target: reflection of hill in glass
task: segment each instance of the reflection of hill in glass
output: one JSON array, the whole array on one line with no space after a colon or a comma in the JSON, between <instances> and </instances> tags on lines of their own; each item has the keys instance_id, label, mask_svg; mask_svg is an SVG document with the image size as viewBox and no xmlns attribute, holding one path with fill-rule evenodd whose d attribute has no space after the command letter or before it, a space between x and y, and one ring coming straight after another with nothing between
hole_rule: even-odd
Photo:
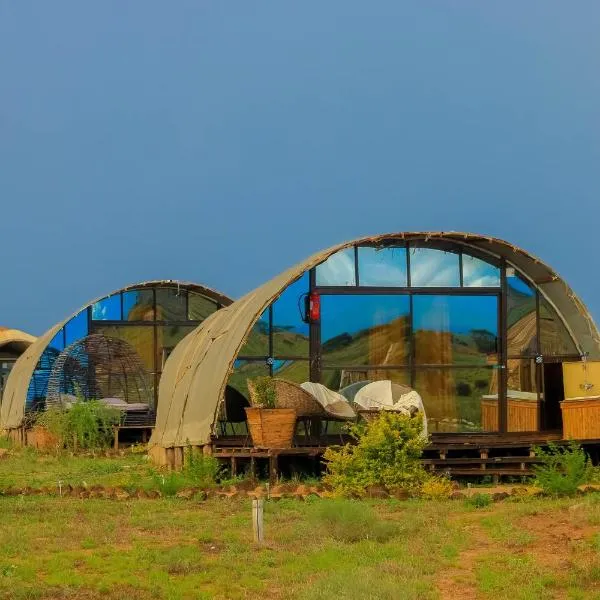
<instances>
[{"instance_id":1,"label":"reflection of hill in glass","mask_svg":"<svg viewBox=\"0 0 600 600\"><path fill-rule=\"evenodd\" d=\"M273 352L275 356L308 356L309 345L308 336L295 332L293 327L275 327L273 335ZM252 331L239 354L241 356L269 356L269 347L268 328L263 323L259 322Z\"/></svg>"},{"instance_id":2,"label":"reflection of hill in glass","mask_svg":"<svg viewBox=\"0 0 600 600\"><path fill-rule=\"evenodd\" d=\"M345 332L325 342L322 346L323 358L326 363L346 366L373 365L402 365L408 363L409 341L409 326L407 317L402 317L390 323L352 333ZM415 331L415 351L417 364L486 364L488 355L497 353L495 333L483 329L474 329L467 333L456 334L425 330Z\"/></svg>"}]
</instances>

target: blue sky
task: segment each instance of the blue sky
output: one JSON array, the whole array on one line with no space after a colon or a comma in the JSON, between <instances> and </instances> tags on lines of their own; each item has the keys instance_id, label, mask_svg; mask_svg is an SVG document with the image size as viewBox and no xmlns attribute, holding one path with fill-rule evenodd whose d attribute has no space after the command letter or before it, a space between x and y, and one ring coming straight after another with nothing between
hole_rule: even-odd
<instances>
[{"instance_id":1,"label":"blue sky","mask_svg":"<svg viewBox=\"0 0 600 600\"><path fill-rule=\"evenodd\" d=\"M466 230L500 236L540 256L561 273L600 319L600 282L596 274L600 171L600 4L591 1L572 4L550 0L522 2L371 1L289 2L116 1L90 2L0 0L0 207L1 253L0 323L40 333L93 298L133 282L155 278L192 279L237 297L317 249L366 234L405 230Z\"/></svg>"}]
</instances>

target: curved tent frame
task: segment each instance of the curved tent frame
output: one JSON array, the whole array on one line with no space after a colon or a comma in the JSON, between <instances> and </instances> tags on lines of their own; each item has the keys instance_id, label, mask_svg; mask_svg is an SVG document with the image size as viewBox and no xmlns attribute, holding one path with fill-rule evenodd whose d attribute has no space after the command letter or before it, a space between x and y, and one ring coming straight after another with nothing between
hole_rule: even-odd
<instances>
[{"instance_id":1,"label":"curved tent frame","mask_svg":"<svg viewBox=\"0 0 600 600\"><path fill-rule=\"evenodd\" d=\"M118 293L147 288L179 286L184 289L203 295L221 305L225 307L230 305L234 301L221 293L210 288L195 283L172 280L151 280L144 282L130 285L116 290L110 294L104 295L89 302L66 319L58 323L47 331L44 335L35 340L16 362L8 378L0 409L0 429L7 430L20 428L23 424L28 390L30 382L38 363L44 352L56 335L68 322L90 306L106 298Z\"/></svg>"},{"instance_id":2,"label":"curved tent frame","mask_svg":"<svg viewBox=\"0 0 600 600\"><path fill-rule=\"evenodd\" d=\"M21 354L36 341L36 337L19 330L0 327L0 352L6 351L17 355Z\"/></svg>"},{"instance_id":3,"label":"curved tent frame","mask_svg":"<svg viewBox=\"0 0 600 600\"><path fill-rule=\"evenodd\" d=\"M156 426L150 442L151 446L166 448L184 447L189 444L201 446L210 443L227 382L239 352L261 314L291 283L338 251L357 245L366 244L374 245L397 241L449 242L506 261L507 266L515 268L535 285L542 295L557 311L574 340L580 353L592 359L600 359L600 335L588 310L570 288L550 267L534 256L508 242L492 237L460 232L405 232L365 237L340 244L315 254L252 291L230 306L213 314L179 344L166 363L160 384Z\"/></svg>"}]
</instances>

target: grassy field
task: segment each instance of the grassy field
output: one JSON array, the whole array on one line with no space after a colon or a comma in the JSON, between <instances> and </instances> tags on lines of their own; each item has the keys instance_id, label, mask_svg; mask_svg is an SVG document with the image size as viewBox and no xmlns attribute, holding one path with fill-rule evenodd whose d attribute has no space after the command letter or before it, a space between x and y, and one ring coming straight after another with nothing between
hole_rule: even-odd
<instances>
[{"instance_id":1,"label":"grassy field","mask_svg":"<svg viewBox=\"0 0 600 600\"><path fill-rule=\"evenodd\" d=\"M466 500L381 500L359 501L320 499L267 501L265 510L266 542L258 547L252 541L251 500L247 497L197 499L159 498L111 499L64 497L53 495L0 495L0 598L20 600L29 599L257 599L291 600L418 599L600 599L600 493L564 500L524 498L495 503ZM142 453L128 452L111 458L40 454L30 449L12 449L0 459L0 491L10 487L54 488L58 485L154 488L157 476Z\"/></svg>"},{"instance_id":2,"label":"grassy field","mask_svg":"<svg viewBox=\"0 0 600 600\"><path fill-rule=\"evenodd\" d=\"M267 502L265 511L266 541L260 548L252 543L250 499L214 499L202 502L171 499L119 501L44 497L3 497L0 515L0 597L10 599L106 598L111 599L330 599L382 599L487 598L491 599L600 598L600 497L588 496L575 500L534 500L498 503L479 509L464 501L374 501L363 503L327 500Z\"/></svg>"}]
</instances>

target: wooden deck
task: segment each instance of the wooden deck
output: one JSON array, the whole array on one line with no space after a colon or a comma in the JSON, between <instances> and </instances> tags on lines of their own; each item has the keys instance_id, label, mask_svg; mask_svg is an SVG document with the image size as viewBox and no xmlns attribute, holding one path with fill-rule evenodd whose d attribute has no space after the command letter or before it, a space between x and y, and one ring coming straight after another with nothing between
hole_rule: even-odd
<instances>
[{"instance_id":1,"label":"wooden deck","mask_svg":"<svg viewBox=\"0 0 600 600\"><path fill-rule=\"evenodd\" d=\"M470 435L463 438L459 435L433 434L431 442L424 451L422 462L429 471L445 473L451 476L491 476L496 480L503 476L532 476L531 466L538 462L533 447L543 446L549 443L566 444L560 431L527 434L483 435ZM262 460L268 461L269 478L273 481L279 476L279 460L283 457L304 457L319 461L328 446L348 441L338 435L322 439L319 445L303 445L300 439L293 448L281 448L259 449L249 445L249 438L245 437L215 439L211 450L215 457L229 462L233 476L238 473L240 466L247 466L251 475L256 473L257 461ZM600 440L581 440L579 443L589 448L600 449Z\"/></svg>"}]
</instances>

